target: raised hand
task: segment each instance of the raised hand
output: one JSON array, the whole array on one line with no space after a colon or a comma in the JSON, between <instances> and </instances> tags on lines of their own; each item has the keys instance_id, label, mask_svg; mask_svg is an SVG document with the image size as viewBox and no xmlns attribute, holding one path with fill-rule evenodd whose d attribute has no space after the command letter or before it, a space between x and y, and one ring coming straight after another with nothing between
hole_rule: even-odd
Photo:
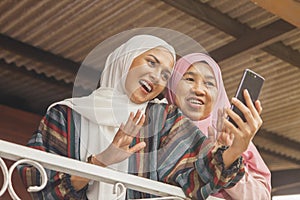
<instances>
[{"instance_id":1,"label":"raised hand","mask_svg":"<svg viewBox=\"0 0 300 200\"><path fill-rule=\"evenodd\" d=\"M145 121L145 115L140 112L142 111L138 110L135 115L131 112L126 123L124 124L122 123L114 138L112 142L107 149L100 153L94 156L96 159L96 161L92 163L102 166L107 166L116 163L120 162L126 159L134 153L142 149L146 146L145 142L142 142L138 143L132 147L130 147L130 145L133 139L139 131Z\"/></svg>"},{"instance_id":2,"label":"raised hand","mask_svg":"<svg viewBox=\"0 0 300 200\"><path fill-rule=\"evenodd\" d=\"M220 145L225 146L230 146L232 143L234 136L234 135L229 132L229 130L224 127L224 121L226 117L225 110L223 109L219 109L218 112L218 116L217 123L215 128L211 126L209 127L208 128L208 137L211 142L217 142L219 146Z\"/></svg>"},{"instance_id":3,"label":"raised hand","mask_svg":"<svg viewBox=\"0 0 300 200\"><path fill-rule=\"evenodd\" d=\"M112 143L115 147L123 150L126 151L131 154L136 152L140 150L145 147L145 143L143 142L137 144L130 148L129 147L133 139L139 131L145 121L145 116L143 113L142 115L140 110L138 110L135 115L131 112L129 117L125 125L122 123L119 129L114 138Z\"/></svg>"},{"instance_id":4,"label":"raised hand","mask_svg":"<svg viewBox=\"0 0 300 200\"><path fill-rule=\"evenodd\" d=\"M224 124L227 129L232 133L234 134L234 139L231 146L236 152L237 153L242 153L247 149L250 142L253 138L261 126L263 122L260 116L262 109L260 102L261 101L256 101L254 106L254 104L253 104L250 96L247 90L245 90L243 94L246 102L245 106L242 102L235 98L232 99L232 103L243 113L246 119L245 123L236 113L229 109L226 110L228 115L233 119L238 126L239 127L235 127L232 123L230 123L227 119Z\"/></svg>"}]
</instances>

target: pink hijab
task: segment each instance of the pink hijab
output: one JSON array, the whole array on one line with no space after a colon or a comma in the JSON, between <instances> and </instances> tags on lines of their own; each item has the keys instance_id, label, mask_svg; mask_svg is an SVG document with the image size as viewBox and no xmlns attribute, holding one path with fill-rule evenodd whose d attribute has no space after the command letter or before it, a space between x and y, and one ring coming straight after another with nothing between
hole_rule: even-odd
<instances>
[{"instance_id":1,"label":"pink hijab","mask_svg":"<svg viewBox=\"0 0 300 200\"><path fill-rule=\"evenodd\" d=\"M213 109L212 113L206 119L194 122L203 133L208 137L208 127L211 126L216 127L217 120L218 116L218 109L221 109L225 107L229 107L230 103L224 86L220 69L217 63L209 56L205 54L201 53L195 53L184 56L177 61L172 75L169 81L167 89L165 96L170 104L175 104L175 98L176 88L179 82L184 74L193 63L198 62L206 62L212 69L216 79L218 91L218 96ZM253 143L251 142L247 150L243 154L245 164L247 168L247 172L253 177L264 185L269 194L271 190L271 176L270 172ZM251 194L247 193L248 197L251 196L250 199L254 199L263 190L255 188L257 184L255 181L247 184L243 184L241 180L236 186L231 189L226 189L226 192L223 190L213 196L216 196L231 199L228 197L228 193L232 195L240 194L245 186L248 190L252 192Z\"/></svg>"},{"instance_id":2,"label":"pink hijab","mask_svg":"<svg viewBox=\"0 0 300 200\"><path fill-rule=\"evenodd\" d=\"M211 126L216 127L217 120L218 114L218 110L227 107L231 107L224 86L220 69L217 63L209 56L205 54L201 53L195 53L184 56L177 61L172 75L168 84L167 90L165 96L170 104L175 104L175 98L176 88L179 82L184 74L189 68L193 63L200 62L205 62L211 67L213 72L216 79L218 91L218 96L216 101L212 112L209 117L203 120L197 121L193 121L206 136L208 135L208 127Z\"/></svg>"}]
</instances>

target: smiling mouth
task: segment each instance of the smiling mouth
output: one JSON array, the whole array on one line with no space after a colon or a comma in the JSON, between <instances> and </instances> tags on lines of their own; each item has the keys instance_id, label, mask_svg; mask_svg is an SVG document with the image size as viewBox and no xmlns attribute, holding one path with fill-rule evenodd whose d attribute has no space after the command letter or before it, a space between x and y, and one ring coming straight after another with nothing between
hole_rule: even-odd
<instances>
[{"instance_id":1,"label":"smiling mouth","mask_svg":"<svg viewBox=\"0 0 300 200\"><path fill-rule=\"evenodd\" d=\"M192 104L195 105L204 105L204 102L202 100L193 98L189 98L187 101Z\"/></svg>"},{"instance_id":2,"label":"smiling mouth","mask_svg":"<svg viewBox=\"0 0 300 200\"><path fill-rule=\"evenodd\" d=\"M153 90L152 84L151 86L147 81L143 80L140 80L139 82L144 89L149 93Z\"/></svg>"}]
</instances>

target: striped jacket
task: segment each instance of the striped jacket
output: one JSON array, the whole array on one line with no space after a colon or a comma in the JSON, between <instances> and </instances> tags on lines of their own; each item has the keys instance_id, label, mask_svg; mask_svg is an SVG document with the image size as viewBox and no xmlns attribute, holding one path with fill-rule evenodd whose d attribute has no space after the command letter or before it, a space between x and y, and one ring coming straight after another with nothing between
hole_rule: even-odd
<instances>
[{"instance_id":1,"label":"striped jacket","mask_svg":"<svg viewBox=\"0 0 300 200\"><path fill-rule=\"evenodd\" d=\"M133 144L138 141L143 140L147 143L147 147L141 152L130 157L129 164L129 172L133 174L179 186L182 188L187 196L193 199L204 199L209 195L221 189L233 186L244 174L244 167L242 163L242 158L238 159L229 169L224 170L222 158L223 147L216 147L209 143L206 138L191 121L183 117L182 113L174 106L162 104L149 104L147 111L147 120L138 137L134 140ZM80 124L80 115L69 108L65 106L57 105L48 111L41 121L37 131L33 135L29 141L28 146L40 150L80 160L80 126L76 125L76 130L74 124ZM87 186L80 191L76 191L71 184L70 175L55 171L50 170L46 170L49 179L46 187L42 192L32 193L32 198L37 199L57 200L60 199L87 199L86 194ZM25 186L40 185L40 177L39 173L35 168L26 165L22 165L18 168ZM148 194L144 194L134 191L128 191L128 197L135 198L148 197Z\"/></svg>"},{"instance_id":2,"label":"striped jacket","mask_svg":"<svg viewBox=\"0 0 300 200\"><path fill-rule=\"evenodd\" d=\"M205 199L211 194L215 193L222 189L234 186L244 175L244 165L241 157L232 164L229 168L225 170L222 155L226 147L218 146L214 146L200 130L195 126L193 122L183 116L182 112L174 105L160 104L149 104L147 110L145 125L141 131L139 136L135 138L134 143L142 141L146 141L146 148L139 154L135 154L130 157L129 172L136 175L167 183L181 187L185 193L187 197L198 200ZM133 191L128 191L130 198L148 198L153 196Z\"/></svg>"},{"instance_id":3,"label":"striped jacket","mask_svg":"<svg viewBox=\"0 0 300 200\"><path fill-rule=\"evenodd\" d=\"M44 151L64 156L75 159L80 160L80 156L79 143L80 139L79 135L80 125L79 130L75 130L74 124L76 123L80 124L80 118L79 114L74 112L69 108L65 106L59 106L59 105L50 109L42 119L38 128L29 141L27 146ZM71 184L70 175L68 174L46 169L48 180L46 188L40 192L30 193L33 199L43 199L50 200L67 199L82 200L87 199L86 194L86 187L77 192ZM17 168L26 187L34 185L40 185L40 174L33 166L21 165Z\"/></svg>"}]
</instances>

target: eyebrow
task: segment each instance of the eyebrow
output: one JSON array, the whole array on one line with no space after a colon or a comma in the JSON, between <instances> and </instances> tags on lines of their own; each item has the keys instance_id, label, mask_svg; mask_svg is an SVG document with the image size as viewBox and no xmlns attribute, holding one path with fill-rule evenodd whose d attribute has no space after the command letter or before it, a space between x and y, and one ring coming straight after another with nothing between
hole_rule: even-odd
<instances>
[{"instance_id":1,"label":"eyebrow","mask_svg":"<svg viewBox=\"0 0 300 200\"><path fill-rule=\"evenodd\" d=\"M193 72L187 71L189 72L185 72L183 75L183 76L186 75L195 75L195 73Z\"/></svg>"},{"instance_id":2,"label":"eyebrow","mask_svg":"<svg viewBox=\"0 0 300 200\"><path fill-rule=\"evenodd\" d=\"M147 55L153 57L154 60L155 58L155 61L159 64L160 64L160 60L159 62L158 58L151 54Z\"/></svg>"},{"instance_id":3,"label":"eyebrow","mask_svg":"<svg viewBox=\"0 0 300 200\"><path fill-rule=\"evenodd\" d=\"M206 75L208 76L204 76L208 79L212 79L215 80L215 77L210 75Z\"/></svg>"},{"instance_id":4,"label":"eyebrow","mask_svg":"<svg viewBox=\"0 0 300 200\"><path fill-rule=\"evenodd\" d=\"M189 71L183 74L185 75L182 76L189 75L196 76L197 74L197 73ZM205 75L206 80L207 79L211 79L215 80L215 77L211 75Z\"/></svg>"}]
</instances>

